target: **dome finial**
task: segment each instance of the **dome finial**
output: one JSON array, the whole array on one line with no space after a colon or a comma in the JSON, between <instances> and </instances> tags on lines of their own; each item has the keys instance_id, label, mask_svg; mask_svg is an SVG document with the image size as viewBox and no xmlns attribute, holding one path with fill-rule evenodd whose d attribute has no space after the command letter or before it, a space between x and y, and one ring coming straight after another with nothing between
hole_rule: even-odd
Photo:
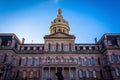
<instances>
[{"instance_id":1,"label":"dome finial","mask_svg":"<svg viewBox=\"0 0 120 80\"><path fill-rule=\"evenodd\" d=\"M63 18L62 15L62 11L59 7L58 11L57 18Z\"/></svg>"},{"instance_id":2,"label":"dome finial","mask_svg":"<svg viewBox=\"0 0 120 80\"><path fill-rule=\"evenodd\" d=\"M58 11L58 15L61 15L62 11L59 7Z\"/></svg>"}]
</instances>

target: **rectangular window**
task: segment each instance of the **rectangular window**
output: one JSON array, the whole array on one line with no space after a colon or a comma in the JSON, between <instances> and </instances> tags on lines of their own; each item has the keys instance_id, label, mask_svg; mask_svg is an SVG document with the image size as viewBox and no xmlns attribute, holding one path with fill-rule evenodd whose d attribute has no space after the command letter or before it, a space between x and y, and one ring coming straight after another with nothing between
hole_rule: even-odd
<instances>
[{"instance_id":1,"label":"rectangular window","mask_svg":"<svg viewBox=\"0 0 120 80\"><path fill-rule=\"evenodd\" d=\"M80 50L83 50L83 48L84 47L80 46Z\"/></svg>"},{"instance_id":2,"label":"rectangular window","mask_svg":"<svg viewBox=\"0 0 120 80\"><path fill-rule=\"evenodd\" d=\"M33 50L33 47L30 47L30 50Z\"/></svg>"},{"instance_id":3,"label":"rectangular window","mask_svg":"<svg viewBox=\"0 0 120 80\"><path fill-rule=\"evenodd\" d=\"M89 46L86 46L86 50L89 50Z\"/></svg>"},{"instance_id":4,"label":"rectangular window","mask_svg":"<svg viewBox=\"0 0 120 80\"><path fill-rule=\"evenodd\" d=\"M24 47L24 50L27 50L27 47Z\"/></svg>"},{"instance_id":5,"label":"rectangular window","mask_svg":"<svg viewBox=\"0 0 120 80\"><path fill-rule=\"evenodd\" d=\"M50 77L49 76L49 72L48 69L46 69L45 74L46 78Z\"/></svg>"},{"instance_id":6,"label":"rectangular window","mask_svg":"<svg viewBox=\"0 0 120 80\"><path fill-rule=\"evenodd\" d=\"M95 50L95 46L92 46L92 50Z\"/></svg>"},{"instance_id":7,"label":"rectangular window","mask_svg":"<svg viewBox=\"0 0 120 80\"><path fill-rule=\"evenodd\" d=\"M36 50L39 50L39 47L37 47Z\"/></svg>"}]
</instances>

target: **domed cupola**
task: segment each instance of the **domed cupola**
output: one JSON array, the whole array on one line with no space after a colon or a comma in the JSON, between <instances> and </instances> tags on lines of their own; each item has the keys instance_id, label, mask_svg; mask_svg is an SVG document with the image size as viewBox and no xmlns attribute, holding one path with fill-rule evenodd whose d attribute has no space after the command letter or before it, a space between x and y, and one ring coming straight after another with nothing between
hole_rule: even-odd
<instances>
[{"instance_id":1,"label":"domed cupola","mask_svg":"<svg viewBox=\"0 0 120 80\"><path fill-rule=\"evenodd\" d=\"M62 11L61 9L58 9L58 13L56 18L51 22L50 31L51 34L58 32L61 32L69 34L70 29L69 26L68 22L64 19L63 20Z\"/></svg>"}]
</instances>

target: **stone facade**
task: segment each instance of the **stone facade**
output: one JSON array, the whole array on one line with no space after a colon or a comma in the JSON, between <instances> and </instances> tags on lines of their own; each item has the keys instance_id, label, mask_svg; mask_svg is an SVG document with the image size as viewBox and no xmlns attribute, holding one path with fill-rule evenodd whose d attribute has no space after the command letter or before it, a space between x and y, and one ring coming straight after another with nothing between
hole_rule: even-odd
<instances>
[{"instance_id":1,"label":"stone facade","mask_svg":"<svg viewBox=\"0 0 120 80\"><path fill-rule=\"evenodd\" d=\"M81 44L75 43L75 37L76 36L68 34L70 29L68 23L64 18L63 20L62 12L59 8L57 17L51 23L50 30L50 34L44 36L44 43L42 44L24 44L24 37L21 43L21 41L20 41L16 35L12 33L8 34L7 33L2 34L1 32L0 37L0 80L57 80L57 78L55 74L60 70L62 71L62 74L64 78L64 80L120 80L120 34L115 34L110 33L108 34L104 34L98 42L95 38L95 43L84 44L84 43Z\"/></svg>"}]
</instances>

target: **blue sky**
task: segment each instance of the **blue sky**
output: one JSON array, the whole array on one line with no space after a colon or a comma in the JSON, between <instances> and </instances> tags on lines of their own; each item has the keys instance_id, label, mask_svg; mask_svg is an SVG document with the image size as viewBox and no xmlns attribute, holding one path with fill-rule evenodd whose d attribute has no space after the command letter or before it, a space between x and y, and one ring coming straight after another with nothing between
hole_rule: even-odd
<instances>
[{"instance_id":1,"label":"blue sky","mask_svg":"<svg viewBox=\"0 0 120 80\"><path fill-rule=\"evenodd\" d=\"M98 39L99 40L105 32L106 33L120 33L120 0L0 0L0 33L15 33L18 37L21 40L24 36L25 40L25 43L31 43L32 39L33 41L33 43L44 43L44 39L43 38L44 36L49 34L49 32L50 22L56 18L58 8L61 8L64 19L68 21L69 22L70 30L70 34L75 35L76 37L76 43L92 43L94 42L94 38L97 37Z\"/></svg>"}]
</instances>

